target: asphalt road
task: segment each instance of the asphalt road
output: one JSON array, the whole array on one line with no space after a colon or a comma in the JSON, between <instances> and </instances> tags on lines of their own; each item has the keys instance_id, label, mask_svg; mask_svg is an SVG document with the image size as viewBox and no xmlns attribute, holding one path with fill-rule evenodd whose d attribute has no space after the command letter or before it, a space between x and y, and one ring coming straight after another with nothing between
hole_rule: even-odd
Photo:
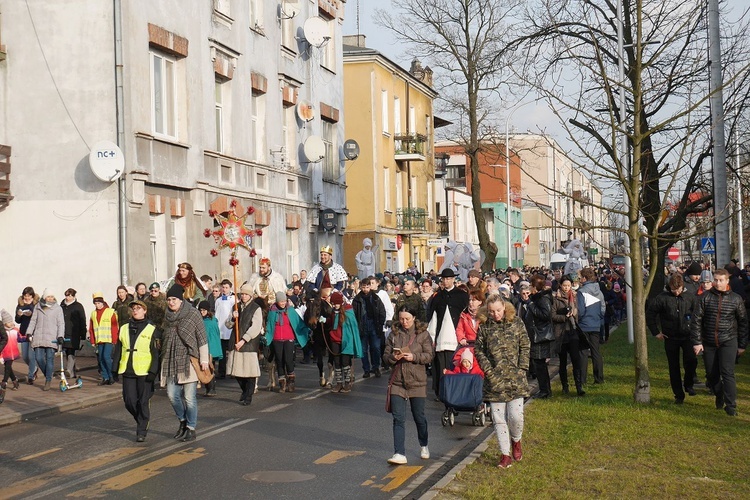
<instances>
[{"instance_id":1,"label":"asphalt road","mask_svg":"<svg viewBox=\"0 0 750 500\"><path fill-rule=\"evenodd\" d=\"M0 498L40 498L65 496L88 498L347 498L370 499L391 498L418 498L447 473L488 435L491 429L472 426L470 414L459 414L454 427L441 426L442 405L428 397L427 414L429 423L431 460L421 460L414 424L407 416L407 465L394 467L385 462L392 453L391 417L383 410L387 377L358 379L350 394L334 394L317 386L317 368L311 365L297 365L297 392L288 395L259 391L249 407L238 406L239 388L233 379L219 381L218 398L199 398L198 440L188 444L171 439L178 425L164 390L158 390L151 402L152 420L146 443L135 443L135 424L120 401L34 420L0 429Z\"/></svg>"}]
</instances>

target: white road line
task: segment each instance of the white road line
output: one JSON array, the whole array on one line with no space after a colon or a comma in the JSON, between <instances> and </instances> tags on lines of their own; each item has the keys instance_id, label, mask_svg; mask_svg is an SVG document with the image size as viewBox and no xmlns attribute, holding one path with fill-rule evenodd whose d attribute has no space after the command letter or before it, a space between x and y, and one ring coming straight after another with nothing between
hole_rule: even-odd
<instances>
[{"instance_id":1,"label":"white road line","mask_svg":"<svg viewBox=\"0 0 750 500\"><path fill-rule=\"evenodd\" d=\"M281 404L278 404L265 409L260 411L259 413L268 413L275 412L279 410L283 409L289 406L291 406L291 403L285 403Z\"/></svg>"},{"instance_id":2,"label":"white road line","mask_svg":"<svg viewBox=\"0 0 750 500\"><path fill-rule=\"evenodd\" d=\"M64 482L58 486L52 488L48 488L43 491L31 496L24 496L25 499L30 500L47 497L51 495L59 492L96 479L102 476L110 474L125 468L129 468L137 463L147 461L159 456L168 454L177 449L189 446L186 443L179 442L143 455L137 456L127 461L91 473L78 479ZM201 433L193 443L195 443L234 428L256 420L254 418L237 421L234 419L228 420L216 425L214 429L205 433Z\"/></svg>"}]
</instances>

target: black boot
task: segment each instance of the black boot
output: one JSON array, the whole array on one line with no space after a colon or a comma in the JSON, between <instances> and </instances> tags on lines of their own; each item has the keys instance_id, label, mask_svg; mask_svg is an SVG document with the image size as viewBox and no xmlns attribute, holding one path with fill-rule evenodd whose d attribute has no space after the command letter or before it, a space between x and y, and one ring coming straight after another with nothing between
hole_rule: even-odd
<instances>
[{"instance_id":1,"label":"black boot","mask_svg":"<svg viewBox=\"0 0 750 500\"><path fill-rule=\"evenodd\" d=\"M174 436L174 439L180 439L184 437L186 433L187 429L187 421L183 420L180 421L180 426L177 432Z\"/></svg>"}]
</instances>

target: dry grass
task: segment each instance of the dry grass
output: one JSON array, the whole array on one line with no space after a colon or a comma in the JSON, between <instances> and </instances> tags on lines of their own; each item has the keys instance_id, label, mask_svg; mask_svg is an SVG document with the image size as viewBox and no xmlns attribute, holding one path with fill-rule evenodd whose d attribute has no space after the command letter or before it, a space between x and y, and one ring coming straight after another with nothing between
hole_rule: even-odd
<instances>
[{"instance_id":1,"label":"dry grass","mask_svg":"<svg viewBox=\"0 0 750 500\"><path fill-rule=\"evenodd\" d=\"M651 405L636 405L632 400L634 384L633 350L626 340L624 325L602 349L605 362L605 385L589 385L585 398L561 395L558 379L553 381L554 398L527 404L525 411L524 460L506 471L496 468L500 455L494 436L490 438L490 446L478 461L466 468L437 498L481 499L546 497L551 498L750 498L750 481L748 477L748 452L750 444L750 364L746 356L736 368L738 391L738 417L730 417L714 407L714 400L701 385L695 397L688 397L683 405L675 405L669 384L666 362L662 344L650 337ZM699 358L698 375L703 378L705 371Z\"/></svg>"}]
</instances>

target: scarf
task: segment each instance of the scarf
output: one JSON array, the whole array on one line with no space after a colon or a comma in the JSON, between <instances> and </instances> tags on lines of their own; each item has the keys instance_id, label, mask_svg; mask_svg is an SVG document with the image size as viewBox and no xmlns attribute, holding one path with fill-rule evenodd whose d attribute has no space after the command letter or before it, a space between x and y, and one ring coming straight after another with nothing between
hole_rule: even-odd
<instances>
[{"instance_id":1,"label":"scarf","mask_svg":"<svg viewBox=\"0 0 750 500\"><path fill-rule=\"evenodd\" d=\"M196 316L202 328L202 319L197 311L184 300L178 312L167 308L165 316L164 344L162 352L162 359L164 379L177 382L179 375L190 377L190 356L199 357L199 340L195 334L196 326Z\"/></svg>"},{"instance_id":2,"label":"scarf","mask_svg":"<svg viewBox=\"0 0 750 500\"><path fill-rule=\"evenodd\" d=\"M319 264L322 269L322 270L327 272L332 266L333 264L333 260L332 260L327 264L323 264L321 261Z\"/></svg>"}]
</instances>

